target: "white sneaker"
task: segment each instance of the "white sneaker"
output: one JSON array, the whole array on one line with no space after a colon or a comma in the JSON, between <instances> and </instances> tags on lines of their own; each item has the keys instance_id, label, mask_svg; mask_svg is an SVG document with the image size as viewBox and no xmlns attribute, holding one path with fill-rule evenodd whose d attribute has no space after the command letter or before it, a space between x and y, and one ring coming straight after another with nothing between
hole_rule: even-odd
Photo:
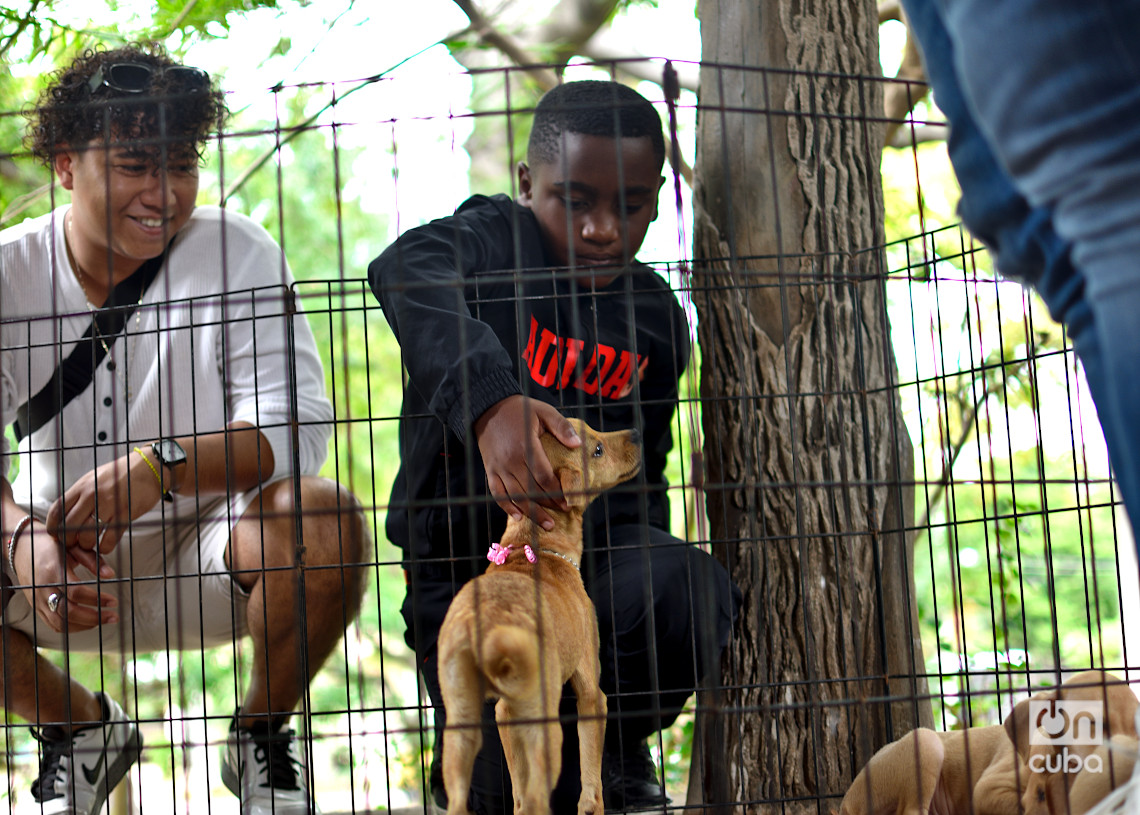
<instances>
[{"instance_id":1,"label":"white sneaker","mask_svg":"<svg viewBox=\"0 0 1140 815\"><path fill-rule=\"evenodd\" d=\"M292 729L260 733L237 727L235 721L231 726L222 757L222 779L225 786L241 800L242 815L319 815L319 810L310 800L303 763L293 753L297 742Z\"/></svg>"},{"instance_id":2,"label":"white sneaker","mask_svg":"<svg viewBox=\"0 0 1140 815\"><path fill-rule=\"evenodd\" d=\"M122 708L113 700L101 693L97 693L103 709L103 724L76 729L69 733L57 727L32 728L32 734L41 744L40 776L31 789L33 796L39 804L34 811L43 815L96 815L102 808L110 792L123 778L140 755L142 743L136 724L128 720Z\"/></svg>"}]
</instances>

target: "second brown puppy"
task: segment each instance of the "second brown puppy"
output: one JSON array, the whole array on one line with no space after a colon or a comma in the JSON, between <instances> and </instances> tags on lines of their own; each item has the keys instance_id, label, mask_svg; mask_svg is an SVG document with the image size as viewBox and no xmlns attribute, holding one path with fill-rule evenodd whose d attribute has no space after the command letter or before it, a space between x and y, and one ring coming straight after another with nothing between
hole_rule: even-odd
<instances>
[{"instance_id":1,"label":"second brown puppy","mask_svg":"<svg viewBox=\"0 0 1140 815\"><path fill-rule=\"evenodd\" d=\"M595 610L580 576L583 511L598 493L636 476L642 463L638 431L597 432L579 420L570 419L583 444L570 450L548 433L540 440L570 506L569 511L548 510L555 520L554 530L546 531L528 519L509 520L502 541L492 546L487 573L465 584L450 605L439 635L439 677L447 719L442 761L449 815L465 814L474 760L482 742L480 726L483 701L497 697L495 716L513 786L514 811L535 815L550 812L550 795L560 775L562 734L558 713L563 684L569 681L577 697L581 784L578 815L603 815L601 761L607 704L600 687L599 642Z\"/></svg>"},{"instance_id":2,"label":"second brown puppy","mask_svg":"<svg viewBox=\"0 0 1140 815\"><path fill-rule=\"evenodd\" d=\"M842 801L839 815L1018 815L1019 777L1024 777L1024 768L1018 773L1014 748L1001 724L939 733L926 728L917 728L878 751L857 776Z\"/></svg>"},{"instance_id":3,"label":"second brown puppy","mask_svg":"<svg viewBox=\"0 0 1140 815\"><path fill-rule=\"evenodd\" d=\"M1118 756L1109 753L1103 742L1118 738L1136 739L1135 718L1140 702L1128 683L1114 675L1100 670L1087 670L1071 676L1057 688L1040 691L1033 696L1018 703L1003 723L1010 739L1027 768L1025 787L1022 798L1022 810L1025 815L1047 815L1071 811L1073 815L1085 810L1067 805L1065 799L1079 776L1085 776L1078 791L1082 807L1088 808L1117 785L1126 781L1131 771L1124 768L1127 742L1117 742ZM1034 702L1053 702L1086 701L1101 704L1100 744L1069 744L1053 741L1044 730L1036 744L1031 736L1043 723L1030 721L1030 704ZM1079 758L1078 767L1093 753L1101 758L1100 769L1087 773L1055 769L1061 766L1062 749Z\"/></svg>"}]
</instances>

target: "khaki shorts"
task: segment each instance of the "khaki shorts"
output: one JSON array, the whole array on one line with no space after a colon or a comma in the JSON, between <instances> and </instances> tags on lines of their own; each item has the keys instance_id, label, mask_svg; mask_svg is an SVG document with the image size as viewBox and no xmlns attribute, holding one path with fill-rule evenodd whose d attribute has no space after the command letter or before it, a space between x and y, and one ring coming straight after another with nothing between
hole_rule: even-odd
<instances>
[{"instance_id":1,"label":"khaki shorts","mask_svg":"<svg viewBox=\"0 0 1140 815\"><path fill-rule=\"evenodd\" d=\"M118 597L119 622L71 634L56 632L37 618L21 590L14 593L4 614L4 625L27 634L37 647L59 650L130 654L137 652L200 649L230 643L247 634L246 613L248 594L235 582L223 559L234 526L249 503L247 495L230 501L220 500L204 506L194 518L174 517L165 525L133 526L106 557L117 577L101 582L104 590Z\"/></svg>"}]
</instances>

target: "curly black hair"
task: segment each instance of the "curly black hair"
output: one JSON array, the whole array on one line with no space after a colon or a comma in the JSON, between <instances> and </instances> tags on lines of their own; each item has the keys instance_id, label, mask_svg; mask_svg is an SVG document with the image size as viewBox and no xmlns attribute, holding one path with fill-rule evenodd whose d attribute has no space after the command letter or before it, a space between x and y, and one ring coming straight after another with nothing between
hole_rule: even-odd
<instances>
[{"instance_id":1,"label":"curly black hair","mask_svg":"<svg viewBox=\"0 0 1140 815\"><path fill-rule=\"evenodd\" d=\"M86 146L96 141L141 143L151 148L165 144L180 149L190 149L201 160L207 137L221 128L228 113L222 93L206 75L204 87L188 88L184 74L166 73L165 69L179 65L158 43L132 43L115 49L88 49L75 58L70 65L54 72L29 117L28 134L29 149L45 166L50 166L56 154L63 150ZM105 85L90 89L91 79L100 69L117 63L129 63L148 66L154 69L143 92L130 93Z\"/></svg>"},{"instance_id":2,"label":"curly black hair","mask_svg":"<svg viewBox=\"0 0 1140 815\"><path fill-rule=\"evenodd\" d=\"M618 82L599 80L582 80L563 84L545 93L536 107L528 146L527 159L531 165L554 162L559 154L561 135L567 132L583 135L632 138L649 137L658 162L663 166L665 155L663 131L659 115L651 103L635 90Z\"/></svg>"}]
</instances>

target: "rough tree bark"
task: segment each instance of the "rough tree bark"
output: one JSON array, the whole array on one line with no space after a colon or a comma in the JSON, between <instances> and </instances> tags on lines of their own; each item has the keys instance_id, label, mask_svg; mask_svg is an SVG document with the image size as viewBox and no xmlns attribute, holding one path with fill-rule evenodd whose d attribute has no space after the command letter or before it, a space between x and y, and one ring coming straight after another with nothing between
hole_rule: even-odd
<instances>
[{"instance_id":1,"label":"rough tree bark","mask_svg":"<svg viewBox=\"0 0 1140 815\"><path fill-rule=\"evenodd\" d=\"M743 615L724 662L723 689L702 699L698 768L702 799L713 809L792 813L835 807L852 777L876 748L918 724L931 724L925 695L911 568L912 450L898 404L884 297L883 207L880 177L882 87L867 77L879 75L877 17L874 0L700 0L703 49L695 192L694 298L699 312L708 511L714 548L745 593Z\"/></svg>"}]
</instances>

